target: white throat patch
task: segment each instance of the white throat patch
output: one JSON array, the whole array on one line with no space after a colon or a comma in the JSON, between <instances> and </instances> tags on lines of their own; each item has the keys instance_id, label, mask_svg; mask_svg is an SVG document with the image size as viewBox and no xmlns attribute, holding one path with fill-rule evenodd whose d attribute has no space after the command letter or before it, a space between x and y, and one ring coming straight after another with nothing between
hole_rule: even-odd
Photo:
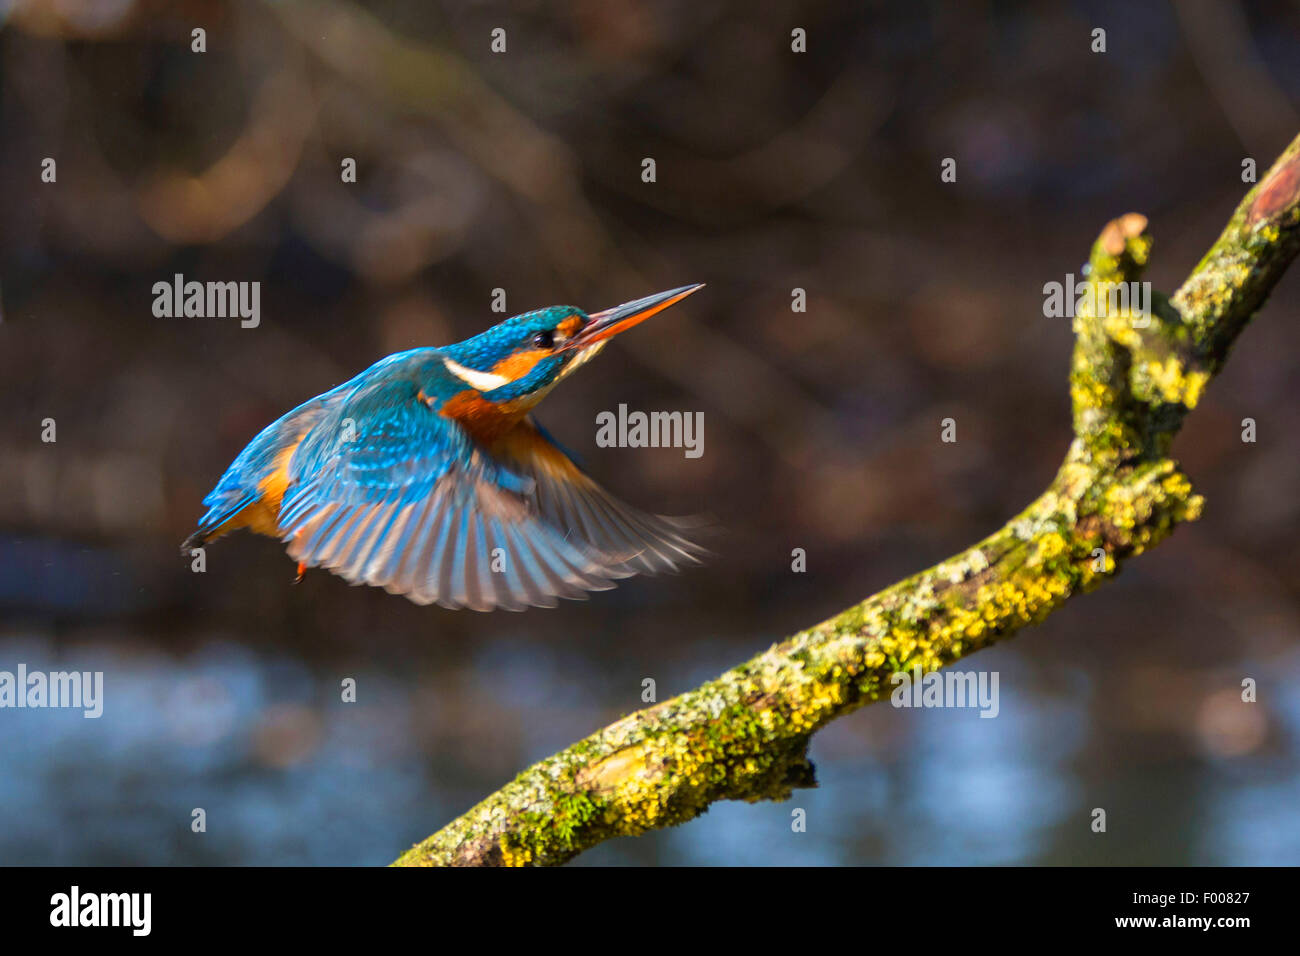
<instances>
[{"instance_id":1,"label":"white throat patch","mask_svg":"<svg viewBox=\"0 0 1300 956\"><path fill-rule=\"evenodd\" d=\"M473 388L481 392L488 392L512 381L505 376L494 373L477 371L464 366L449 358L444 356L443 361L446 368L450 373Z\"/></svg>"}]
</instances>

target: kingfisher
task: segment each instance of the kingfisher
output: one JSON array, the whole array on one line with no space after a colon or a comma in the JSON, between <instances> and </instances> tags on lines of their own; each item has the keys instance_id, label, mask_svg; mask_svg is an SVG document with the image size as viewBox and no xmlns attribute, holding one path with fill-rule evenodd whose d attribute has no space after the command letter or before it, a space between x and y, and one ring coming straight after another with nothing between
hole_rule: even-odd
<instances>
[{"instance_id":1,"label":"kingfisher","mask_svg":"<svg viewBox=\"0 0 1300 956\"><path fill-rule=\"evenodd\" d=\"M632 574L670 571L699 561L704 550L687 536L697 521L647 514L616 499L591 479L532 417L532 410L556 385L599 353L609 340L703 288L696 283L589 314L572 306L555 306L518 315L456 345L416 348L387 356L348 381L296 407L261 431L232 463L202 503L209 508L182 547L185 553L240 527L283 540L301 575L310 567L323 567L352 583L376 586L419 603L483 611L556 605L559 598L580 599Z\"/></svg>"}]
</instances>

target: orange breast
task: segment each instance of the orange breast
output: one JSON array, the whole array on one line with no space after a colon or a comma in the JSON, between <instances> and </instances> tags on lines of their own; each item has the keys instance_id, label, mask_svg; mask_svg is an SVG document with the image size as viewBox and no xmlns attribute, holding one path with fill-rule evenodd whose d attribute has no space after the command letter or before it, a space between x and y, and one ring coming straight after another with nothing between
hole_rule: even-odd
<instances>
[{"instance_id":1,"label":"orange breast","mask_svg":"<svg viewBox=\"0 0 1300 956\"><path fill-rule=\"evenodd\" d=\"M481 393L473 389L460 392L443 402L439 409L440 414L455 420L476 440L483 443L490 443L511 430L527 415L528 409L520 403L508 402L494 403L484 399Z\"/></svg>"}]
</instances>

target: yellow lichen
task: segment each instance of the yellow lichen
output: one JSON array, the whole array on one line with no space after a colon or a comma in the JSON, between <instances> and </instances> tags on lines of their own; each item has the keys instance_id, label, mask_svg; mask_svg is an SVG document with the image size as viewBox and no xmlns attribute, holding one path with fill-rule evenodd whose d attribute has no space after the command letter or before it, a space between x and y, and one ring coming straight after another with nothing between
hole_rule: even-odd
<instances>
[{"instance_id":1,"label":"yellow lichen","mask_svg":"<svg viewBox=\"0 0 1300 956\"><path fill-rule=\"evenodd\" d=\"M533 861L532 851L526 847L514 847L503 837L499 844L503 865L509 867L524 867Z\"/></svg>"},{"instance_id":2,"label":"yellow lichen","mask_svg":"<svg viewBox=\"0 0 1300 956\"><path fill-rule=\"evenodd\" d=\"M1197 405L1210 377L1205 371L1187 371L1182 362L1172 355L1162 361L1150 360L1143 365L1144 373L1163 401L1170 403L1181 403L1192 409Z\"/></svg>"}]
</instances>

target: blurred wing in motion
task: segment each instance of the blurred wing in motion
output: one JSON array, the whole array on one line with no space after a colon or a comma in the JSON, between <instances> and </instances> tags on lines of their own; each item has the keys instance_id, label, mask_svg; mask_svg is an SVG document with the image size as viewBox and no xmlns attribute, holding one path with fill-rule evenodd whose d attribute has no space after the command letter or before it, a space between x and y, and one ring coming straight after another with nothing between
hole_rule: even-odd
<instances>
[{"instance_id":1,"label":"blurred wing in motion","mask_svg":"<svg viewBox=\"0 0 1300 956\"><path fill-rule=\"evenodd\" d=\"M687 532L703 523L696 519L667 517L645 513L614 498L575 464L538 425L526 420L492 446L493 457L534 482L533 500L539 515L547 525L563 530L566 536L625 569L627 574L673 571L683 565L698 563L705 550L686 537Z\"/></svg>"},{"instance_id":2,"label":"blurred wing in motion","mask_svg":"<svg viewBox=\"0 0 1300 956\"><path fill-rule=\"evenodd\" d=\"M583 598L586 592L611 588L614 580L637 573L667 570L695 560L701 550L686 540L673 520L643 514L608 496L532 425L525 422L491 448L480 447L457 422L439 414L422 401L414 381L388 381L357 390L308 433L293 455L278 525L292 557L305 565L325 567L354 584L371 584L421 603L484 610L556 605L558 598Z\"/></svg>"}]
</instances>

